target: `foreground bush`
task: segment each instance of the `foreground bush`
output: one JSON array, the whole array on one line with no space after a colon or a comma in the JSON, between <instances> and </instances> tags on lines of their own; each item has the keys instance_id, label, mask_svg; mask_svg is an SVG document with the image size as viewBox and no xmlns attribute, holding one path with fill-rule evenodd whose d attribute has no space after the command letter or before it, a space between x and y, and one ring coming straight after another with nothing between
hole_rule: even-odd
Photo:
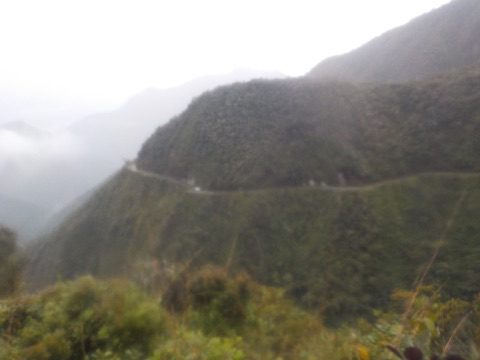
<instances>
[{"instance_id":1,"label":"foreground bush","mask_svg":"<svg viewBox=\"0 0 480 360\"><path fill-rule=\"evenodd\" d=\"M107 354L125 354L127 350L131 359L144 359L152 350L154 345L165 329L163 312L155 301L128 284L122 282L100 283L88 277L72 283L58 285L40 295L14 299L3 303L0 308L0 330L4 344L2 345L4 359L30 359L34 360L51 359L79 359L90 358L95 359L106 358Z\"/></svg>"},{"instance_id":2,"label":"foreground bush","mask_svg":"<svg viewBox=\"0 0 480 360\"><path fill-rule=\"evenodd\" d=\"M0 360L65 360L88 359L94 360L177 359L201 360L206 359L300 359L309 342L323 329L317 318L295 307L291 301L285 299L281 290L264 287L254 283L244 276L230 277L224 270L209 267L181 280L176 279L165 293L163 301L124 281L113 281L103 282L87 277L68 283L59 284L37 295L19 296L0 302ZM168 302L174 289L179 293L172 298L183 301L182 311L176 310Z\"/></svg>"},{"instance_id":3,"label":"foreground bush","mask_svg":"<svg viewBox=\"0 0 480 360\"><path fill-rule=\"evenodd\" d=\"M194 273L184 273L173 279L160 296L145 292L125 281L100 281L87 277L68 283L59 284L37 295L17 296L0 302L0 360L239 360L288 359L313 360L317 359L340 360L353 360L396 359L395 353L387 349L395 346L399 354L414 345L426 355L457 353L465 360L477 359L480 340L480 301L442 300L434 289L425 288L415 293L398 291L393 295L391 310L387 312L377 312L374 321L360 321L356 324L334 329L327 329L315 314L302 310L285 297L283 290L261 286L243 275L231 276L222 268L206 267Z\"/></svg>"}]
</instances>

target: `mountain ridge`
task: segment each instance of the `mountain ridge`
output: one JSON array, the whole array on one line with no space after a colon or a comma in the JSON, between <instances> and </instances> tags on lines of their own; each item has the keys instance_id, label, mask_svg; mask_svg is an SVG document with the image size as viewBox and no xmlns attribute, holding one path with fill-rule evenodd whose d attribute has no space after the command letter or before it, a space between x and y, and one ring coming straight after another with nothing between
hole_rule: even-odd
<instances>
[{"instance_id":1,"label":"mountain ridge","mask_svg":"<svg viewBox=\"0 0 480 360\"><path fill-rule=\"evenodd\" d=\"M480 98L480 72L468 72L468 76L452 76L430 81L403 85L360 86L341 83L306 81L302 79L267 82L256 81L218 89L199 98L182 114L160 129L147 140L138 156L137 165L141 169L177 178L194 179L200 187L219 190L305 184L312 180L319 183L335 184L345 181L351 185L419 172L476 170L480 166L475 154L479 146L474 134L479 131L477 102Z\"/></svg>"},{"instance_id":2,"label":"mountain ridge","mask_svg":"<svg viewBox=\"0 0 480 360\"><path fill-rule=\"evenodd\" d=\"M362 82L403 82L423 79L466 67L478 63L480 56L480 3L475 0L453 0L452 2L419 17L402 26L389 31L354 50L348 53L328 58L315 66L306 76L317 79L337 79L345 81Z\"/></svg>"}]
</instances>

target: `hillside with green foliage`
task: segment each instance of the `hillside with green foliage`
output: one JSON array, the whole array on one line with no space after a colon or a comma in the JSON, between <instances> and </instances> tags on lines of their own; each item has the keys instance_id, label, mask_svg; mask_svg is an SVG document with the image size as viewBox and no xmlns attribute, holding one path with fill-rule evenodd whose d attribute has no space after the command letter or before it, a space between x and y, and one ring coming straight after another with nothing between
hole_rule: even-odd
<instances>
[{"instance_id":1,"label":"hillside with green foliage","mask_svg":"<svg viewBox=\"0 0 480 360\"><path fill-rule=\"evenodd\" d=\"M397 290L392 295L387 312L377 312L370 323L363 321L333 330L325 327L318 314L300 309L287 299L281 289L261 286L244 275L230 276L223 268L205 267L194 273L174 272L162 281L152 279L139 285L123 280L99 281L87 276L70 283L60 283L38 294L17 296L0 302L0 360L75 360L79 359L104 360L261 360L279 360L318 359L341 360L397 359L392 352L409 354L442 355L441 360L477 359L480 346L480 302L478 298L468 302L457 299L441 300L435 288L421 288L414 292ZM407 360L417 360L422 358L407 356ZM464 357L447 357L456 354Z\"/></svg>"},{"instance_id":2,"label":"hillside with green foliage","mask_svg":"<svg viewBox=\"0 0 480 360\"><path fill-rule=\"evenodd\" d=\"M284 287L297 302L307 307L321 310L329 324L335 324L359 316L370 317L374 308L385 308L393 288L410 288L438 248L439 253L431 273L426 280L430 283L442 285L442 294L470 299L480 292L477 275L480 270L480 244L477 237L480 232L480 176L446 174L414 176L405 179L352 189L325 189L321 187L309 187L230 192L196 193L181 185L124 170L105 186L82 208L73 213L63 225L34 249L27 277L31 287L38 288L62 279L67 279L89 273L102 277L135 276L137 270L153 264L165 266L187 263L194 269L209 263L225 266L234 272L245 271L258 281L270 285Z\"/></svg>"},{"instance_id":3,"label":"hillside with green foliage","mask_svg":"<svg viewBox=\"0 0 480 360\"><path fill-rule=\"evenodd\" d=\"M201 96L182 114L157 131L145 144L139 154L137 164L141 169L180 179L194 179L197 185L205 189L234 190L304 185L312 181L329 184L357 184L424 172L467 171L480 171L480 139L480 69L427 82L402 85L357 86L339 83L320 83L303 79L271 81L258 81L221 88Z\"/></svg>"},{"instance_id":4,"label":"hillside with green foliage","mask_svg":"<svg viewBox=\"0 0 480 360\"><path fill-rule=\"evenodd\" d=\"M355 85L337 82L321 82L308 78L288 80L256 81L224 87L205 93L193 101L187 110L156 131L144 145L135 164L128 164L50 234L29 249L31 257L27 270L27 284L30 289L39 289L55 282L89 274L105 278L121 276L135 278L146 269L167 271L185 264L191 272L207 264L222 266L232 273L246 272L256 281L268 286L280 287L303 308L319 311L327 325L335 326L361 318L372 320L376 311L387 309L393 289L411 289L421 274L426 273L424 283L438 286L441 299L453 297L470 301L479 293L480 231L480 68L473 68L426 81L395 85Z\"/></svg>"},{"instance_id":5,"label":"hillside with green foliage","mask_svg":"<svg viewBox=\"0 0 480 360\"><path fill-rule=\"evenodd\" d=\"M405 25L387 32L357 49L346 54L328 58L316 66L307 76L316 79L336 79L357 82L402 82L422 79L470 66L478 63L480 58L480 3L476 0L453 0L449 4L417 18Z\"/></svg>"},{"instance_id":6,"label":"hillside with green foliage","mask_svg":"<svg viewBox=\"0 0 480 360\"><path fill-rule=\"evenodd\" d=\"M124 167L77 206L54 229L27 249L28 261L22 278L23 263L12 232L0 226L0 360L261 360L380 360L480 360L480 66L473 65L480 56L480 1L456 0L445 6L375 40L350 54L321 63L309 76L300 79L260 80L218 88L195 98L187 109L158 130L146 141L135 161L127 161Z\"/></svg>"},{"instance_id":7,"label":"hillside with green foliage","mask_svg":"<svg viewBox=\"0 0 480 360\"><path fill-rule=\"evenodd\" d=\"M138 171L127 166L99 190L52 233L32 248L27 280L30 288L40 288L61 279L69 279L86 273L106 277L135 274L137 268L152 263L172 265L189 262L193 268L210 263L227 267L231 271L246 271L256 280L267 285L284 287L290 296L305 307L320 309L330 325L358 317L371 317L373 310L385 308L393 288L409 288L435 253L435 263L426 281L441 286L443 295L471 299L480 291L476 276L480 262L479 224L480 208L480 71L473 70L428 82L405 85L363 87L334 83L318 83L304 80L258 81L218 89L201 96L181 115L159 130L146 142L137 161ZM197 190L186 182L194 178Z\"/></svg>"}]
</instances>

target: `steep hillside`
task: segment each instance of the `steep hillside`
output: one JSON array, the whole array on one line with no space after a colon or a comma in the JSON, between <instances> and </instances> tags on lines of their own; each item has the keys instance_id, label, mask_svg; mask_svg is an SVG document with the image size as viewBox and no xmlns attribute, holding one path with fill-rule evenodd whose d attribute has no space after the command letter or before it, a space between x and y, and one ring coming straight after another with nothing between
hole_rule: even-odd
<instances>
[{"instance_id":1,"label":"steep hillside","mask_svg":"<svg viewBox=\"0 0 480 360\"><path fill-rule=\"evenodd\" d=\"M69 278L88 273L104 276L132 275L145 266L169 266L189 262L194 266L212 262L234 270L246 270L263 283L287 287L289 294L305 305L321 308L332 323L357 315L368 315L372 309L387 305L392 288L410 288L415 278L438 250L438 256L428 280L441 284L443 293L468 298L480 291L476 279L480 262L478 235L480 231L480 141L480 73L474 71L468 74L453 76L426 83L396 86L361 87L342 84L321 84L304 80L258 81L222 88L201 96L184 113L156 132L143 147L137 162L138 168L128 165L48 237L34 246L28 273L30 288L39 288L60 278ZM189 184L188 179L195 179L196 185Z\"/></svg>"},{"instance_id":2,"label":"steep hillside","mask_svg":"<svg viewBox=\"0 0 480 360\"><path fill-rule=\"evenodd\" d=\"M428 281L436 281L445 293L469 298L480 291L476 276L480 262L479 224L480 208L480 175L424 175L353 189L310 187L233 192L195 193L182 185L125 170L99 191L86 206L72 214L66 222L35 250L28 274L31 287L38 288L62 278L71 278L88 272L101 276L135 275L138 270L154 264L166 266L193 261L193 266L209 263L224 265L233 270L246 270L262 283L286 287L289 293L304 305L322 308L331 323L357 314L368 315L372 308L386 306L393 288L410 288L439 245L439 255Z\"/></svg>"},{"instance_id":3,"label":"steep hillside","mask_svg":"<svg viewBox=\"0 0 480 360\"><path fill-rule=\"evenodd\" d=\"M362 87L338 83L320 83L302 80L258 81L222 88L204 95L195 101L184 113L156 132L146 143L139 154L138 165L142 169L181 179L194 179L199 186L210 189L245 189L278 186L298 186L312 181L329 184L355 184L429 171L480 171L480 106L480 71L473 71L467 74L453 76L426 83L390 86Z\"/></svg>"},{"instance_id":4,"label":"steep hillside","mask_svg":"<svg viewBox=\"0 0 480 360\"><path fill-rule=\"evenodd\" d=\"M321 62L307 76L318 79L333 78L357 82L401 82L421 79L478 63L480 56L480 2L476 0L453 0L452 2L438 9L417 18L404 26L392 30L382 35L363 46L347 54L333 57Z\"/></svg>"}]
</instances>

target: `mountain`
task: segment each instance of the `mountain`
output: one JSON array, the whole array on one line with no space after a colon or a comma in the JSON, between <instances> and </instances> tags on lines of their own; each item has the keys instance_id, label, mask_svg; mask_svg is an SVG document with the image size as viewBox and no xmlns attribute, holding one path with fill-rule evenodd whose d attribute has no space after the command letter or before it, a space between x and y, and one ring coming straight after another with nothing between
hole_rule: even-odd
<instances>
[{"instance_id":1,"label":"mountain","mask_svg":"<svg viewBox=\"0 0 480 360\"><path fill-rule=\"evenodd\" d=\"M282 287L301 304L321 309L331 324L360 315L369 316L371 309L386 307L393 288L410 288L419 273L437 252L436 261L427 281L441 284L443 294L469 298L480 291L476 277L479 270L480 162L480 71L472 71L413 84L365 86L312 81L307 79L258 81L224 87L208 92L192 102L186 111L156 131L143 147L135 164L129 164L99 190L58 228L31 249L32 258L27 273L30 288L39 288L60 278L70 278L87 273L105 277L131 274L138 267L155 261L164 264L188 263L194 268L206 263L222 264L231 271L246 271L263 283Z\"/></svg>"},{"instance_id":2,"label":"mountain","mask_svg":"<svg viewBox=\"0 0 480 360\"><path fill-rule=\"evenodd\" d=\"M246 271L258 282L284 288L286 293L302 305L320 310L330 325L360 316L371 317L373 309L387 308L393 289L411 288L420 274L432 263L424 282L437 286L441 296L471 299L480 292L477 276L480 262L480 155L480 66L476 64L478 56L478 3L471 0L457 0L377 39L348 55L324 62L303 79L259 80L217 88L195 98L186 110L155 131L142 147L135 162L129 162L58 227L30 248L31 260L26 271L29 289L38 289L59 279L69 279L87 273L102 277L127 276L153 264L168 268L187 264L193 271L206 264L221 265L231 273Z\"/></svg>"},{"instance_id":3,"label":"mountain","mask_svg":"<svg viewBox=\"0 0 480 360\"><path fill-rule=\"evenodd\" d=\"M138 165L141 169L180 179L194 179L199 187L218 190L231 190L302 185L312 181L329 184L357 184L424 172L467 171L480 171L480 165L478 137L480 126L477 118L478 110L480 75L479 70L426 83L390 86L362 87L346 84L296 80L270 82L258 81L227 87L205 94L192 103L188 110L155 133L146 143L139 154Z\"/></svg>"},{"instance_id":4,"label":"mountain","mask_svg":"<svg viewBox=\"0 0 480 360\"><path fill-rule=\"evenodd\" d=\"M454 0L450 3L415 19L403 26L392 30L374 39L363 46L346 54L326 59L314 68L307 76L317 79L337 79L356 82L402 82L421 79L455 70L478 63L480 58L480 2L476 0Z\"/></svg>"}]
</instances>

